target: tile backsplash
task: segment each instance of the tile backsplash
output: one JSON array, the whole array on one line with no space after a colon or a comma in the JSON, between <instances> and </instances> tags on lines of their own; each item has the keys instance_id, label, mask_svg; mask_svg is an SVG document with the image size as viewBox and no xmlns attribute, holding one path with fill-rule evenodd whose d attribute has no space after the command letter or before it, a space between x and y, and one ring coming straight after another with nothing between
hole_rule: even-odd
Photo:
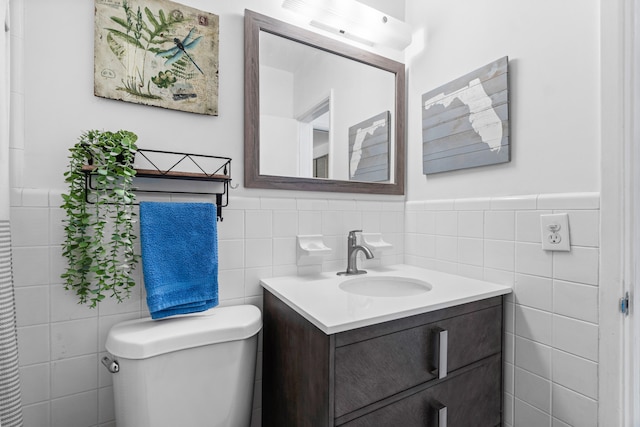
<instances>
[{"instance_id":1,"label":"tile backsplash","mask_svg":"<svg viewBox=\"0 0 640 427\"><path fill-rule=\"evenodd\" d=\"M560 195L540 195L410 202L381 200L373 201L296 198L230 198L229 206L223 209L224 221L218 223L220 271L219 276L221 305L249 303L261 306L262 292L258 278L345 269L347 231L355 229L382 233L383 239L394 246L379 258L364 262L364 266L405 263L510 285L515 289L505 304L504 422L505 426L589 426L597 423L598 328L599 194L587 193ZM132 298L120 304L107 300L94 310L78 305L74 296L64 290L59 277L65 266L60 250L63 214L59 194L27 189L12 192L12 243L25 425L60 427L115 426L110 374L100 364L108 329L117 322L148 315L141 286L136 286ZM568 212L572 251L547 253L541 250L539 215L557 212ZM296 235L322 234L324 243L334 251L317 265L297 266ZM261 384L261 365L259 356L255 392L253 426L260 426ZM178 195L155 200L188 200Z\"/></svg>"},{"instance_id":2,"label":"tile backsplash","mask_svg":"<svg viewBox=\"0 0 640 427\"><path fill-rule=\"evenodd\" d=\"M505 300L504 399L504 426L596 426L598 394L598 281L599 255L599 194L593 193L564 194L418 202L407 202L405 216L405 249L404 258L406 263L512 286L515 292ZM568 212L571 246L571 252L546 252L541 249L540 214Z\"/></svg>"}]
</instances>

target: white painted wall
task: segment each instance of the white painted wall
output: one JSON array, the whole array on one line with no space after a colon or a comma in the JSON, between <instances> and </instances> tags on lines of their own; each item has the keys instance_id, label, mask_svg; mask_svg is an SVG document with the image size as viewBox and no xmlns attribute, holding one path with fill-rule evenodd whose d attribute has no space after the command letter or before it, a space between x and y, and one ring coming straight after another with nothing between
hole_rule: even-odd
<instances>
[{"instance_id":1,"label":"white painted wall","mask_svg":"<svg viewBox=\"0 0 640 427\"><path fill-rule=\"evenodd\" d=\"M538 1L516 2L508 0L494 0L487 2L460 0L449 2L406 0L406 16L414 31L414 42L407 52L408 76L408 200L587 191L598 191L600 175L599 40L599 0ZM505 164L427 176L422 175L421 95L505 55L510 59L511 130L512 162Z\"/></svg>"}]
</instances>

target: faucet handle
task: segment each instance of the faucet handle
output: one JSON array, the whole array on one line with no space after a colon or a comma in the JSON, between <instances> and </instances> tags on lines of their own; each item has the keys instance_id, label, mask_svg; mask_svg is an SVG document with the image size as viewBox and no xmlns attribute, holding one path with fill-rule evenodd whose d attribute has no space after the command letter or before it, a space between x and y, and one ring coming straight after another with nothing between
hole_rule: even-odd
<instances>
[{"instance_id":1,"label":"faucet handle","mask_svg":"<svg viewBox=\"0 0 640 427\"><path fill-rule=\"evenodd\" d=\"M349 231L348 237L351 239L355 239L356 237L356 233L362 232L361 228L360 230L353 230Z\"/></svg>"}]
</instances>

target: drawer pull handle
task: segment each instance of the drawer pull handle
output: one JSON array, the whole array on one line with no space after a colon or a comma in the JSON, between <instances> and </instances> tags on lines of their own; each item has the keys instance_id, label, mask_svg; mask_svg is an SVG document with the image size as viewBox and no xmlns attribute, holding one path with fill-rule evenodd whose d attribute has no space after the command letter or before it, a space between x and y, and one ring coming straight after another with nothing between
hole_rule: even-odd
<instances>
[{"instance_id":1,"label":"drawer pull handle","mask_svg":"<svg viewBox=\"0 0 640 427\"><path fill-rule=\"evenodd\" d=\"M435 339L433 344L435 349L434 354L437 359L434 364L436 368L431 372L435 375L440 379L447 377L447 373L448 365L447 367L448 353L448 331L438 327L434 331Z\"/></svg>"},{"instance_id":2,"label":"drawer pull handle","mask_svg":"<svg viewBox=\"0 0 640 427\"><path fill-rule=\"evenodd\" d=\"M438 423L437 426L440 427L447 427L447 407L445 406L441 403L436 401L435 410L436 410Z\"/></svg>"}]
</instances>

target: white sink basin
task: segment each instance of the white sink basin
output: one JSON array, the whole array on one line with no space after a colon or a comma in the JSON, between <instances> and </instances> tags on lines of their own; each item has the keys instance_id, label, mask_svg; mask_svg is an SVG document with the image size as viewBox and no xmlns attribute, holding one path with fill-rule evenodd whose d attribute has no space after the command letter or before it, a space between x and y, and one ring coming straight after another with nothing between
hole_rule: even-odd
<instances>
[{"instance_id":1,"label":"white sink basin","mask_svg":"<svg viewBox=\"0 0 640 427\"><path fill-rule=\"evenodd\" d=\"M386 276L382 277L376 276L364 276L345 280L339 284L339 288L345 292L363 296L380 297L403 297L420 295L429 291L433 288L429 283L420 280L402 277L392 277Z\"/></svg>"}]
</instances>

